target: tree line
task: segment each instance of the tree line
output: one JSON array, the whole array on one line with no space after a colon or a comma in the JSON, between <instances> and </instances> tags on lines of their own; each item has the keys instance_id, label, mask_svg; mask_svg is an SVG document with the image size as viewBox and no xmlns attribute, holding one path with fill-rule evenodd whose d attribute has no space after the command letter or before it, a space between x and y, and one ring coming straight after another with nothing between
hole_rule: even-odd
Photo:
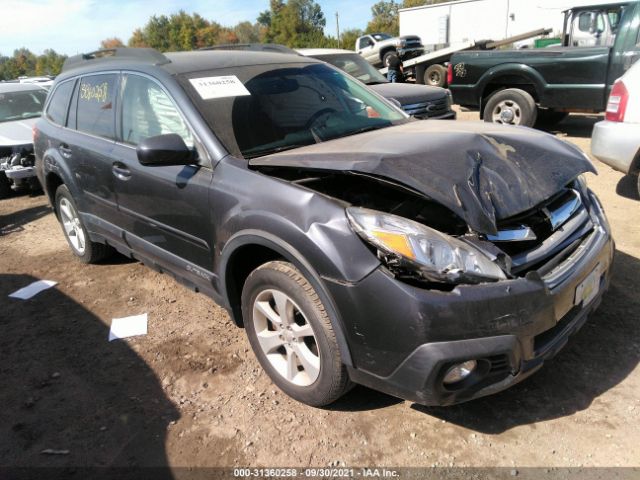
<instances>
[{"instance_id":1,"label":"tree line","mask_svg":"<svg viewBox=\"0 0 640 480\"><path fill-rule=\"evenodd\" d=\"M98 48L139 47L150 47L162 51L186 51L214 45L241 43L278 43L294 48L314 47L319 48L342 48L353 49L357 38L366 33L382 32L397 35L399 30L398 9L443 2L448 0L381 0L371 7L371 18L365 30L350 29L340 32L340 38L324 34L327 19L319 4L312 0L270 0L269 9L259 13L255 22L243 21L231 27L224 26L213 20L206 19L197 13L189 14L183 11L168 15L152 15L144 26L135 29L126 43L119 38L113 37L102 40ZM0 81L26 76L58 75L66 57L50 49L44 51L42 55L36 55L26 48L19 48L11 57L0 55Z\"/></svg>"}]
</instances>

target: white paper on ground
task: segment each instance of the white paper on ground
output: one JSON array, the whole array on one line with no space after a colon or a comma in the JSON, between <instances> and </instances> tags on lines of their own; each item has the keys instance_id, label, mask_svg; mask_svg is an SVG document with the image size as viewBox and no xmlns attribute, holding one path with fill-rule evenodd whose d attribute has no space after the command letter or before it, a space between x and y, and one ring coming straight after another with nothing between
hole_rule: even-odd
<instances>
[{"instance_id":1,"label":"white paper on ground","mask_svg":"<svg viewBox=\"0 0 640 480\"><path fill-rule=\"evenodd\" d=\"M220 98L242 96L252 95L235 75L228 76L205 77L190 79L191 83L201 97L205 100Z\"/></svg>"},{"instance_id":2,"label":"white paper on ground","mask_svg":"<svg viewBox=\"0 0 640 480\"><path fill-rule=\"evenodd\" d=\"M112 323L110 328L108 340L111 341L118 339L139 335L147 335L147 313L139 315L112 319Z\"/></svg>"},{"instance_id":3,"label":"white paper on ground","mask_svg":"<svg viewBox=\"0 0 640 480\"><path fill-rule=\"evenodd\" d=\"M9 295L9 297L16 298L24 300L31 298L42 291L54 286L58 283L54 281L45 280L41 280L32 283L29 285L16 291Z\"/></svg>"}]
</instances>

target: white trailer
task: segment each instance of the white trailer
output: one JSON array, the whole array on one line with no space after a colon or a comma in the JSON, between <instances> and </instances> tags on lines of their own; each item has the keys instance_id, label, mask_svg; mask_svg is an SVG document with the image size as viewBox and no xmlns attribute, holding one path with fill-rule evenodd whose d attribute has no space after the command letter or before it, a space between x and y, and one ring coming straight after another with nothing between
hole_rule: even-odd
<instances>
[{"instance_id":1,"label":"white trailer","mask_svg":"<svg viewBox=\"0 0 640 480\"><path fill-rule=\"evenodd\" d=\"M458 44L511 37L540 28L550 29L559 37L563 29L563 11L577 5L585 6L617 3L621 0L460 0L450 2L403 9L399 10L400 35L419 35L426 49L433 50Z\"/></svg>"}]
</instances>

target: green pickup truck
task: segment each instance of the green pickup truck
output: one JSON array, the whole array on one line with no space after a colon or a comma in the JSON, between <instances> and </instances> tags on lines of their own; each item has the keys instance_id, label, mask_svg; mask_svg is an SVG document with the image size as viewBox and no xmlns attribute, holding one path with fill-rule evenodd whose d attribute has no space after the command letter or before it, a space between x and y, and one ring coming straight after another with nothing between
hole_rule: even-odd
<instances>
[{"instance_id":1,"label":"green pickup truck","mask_svg":"<svg viewBox=\"0 0 640 480\"><path fill-rule=\"evenodd\" d=\"M550 124L560 121L570 112L596 113L604 111L612 84L640 57L640 1L617 4L619 15L615 23L615 38L612 46L598 46L578 47L572 46L570 27L576 23L568 20L581 15L584 20L592 19L590 27L597 38L601 32L598 26L604 14L607 20L611 19L612 5L606 5L575 8L566 12L563 46L540 49L481 51L465 51L454 54L449 65L449 88L453 95L454 102L464 107L479 110L482 118L488 122L528 126ZM589 17L584 16L588 7Z\"/></svg>"}]
</instances>

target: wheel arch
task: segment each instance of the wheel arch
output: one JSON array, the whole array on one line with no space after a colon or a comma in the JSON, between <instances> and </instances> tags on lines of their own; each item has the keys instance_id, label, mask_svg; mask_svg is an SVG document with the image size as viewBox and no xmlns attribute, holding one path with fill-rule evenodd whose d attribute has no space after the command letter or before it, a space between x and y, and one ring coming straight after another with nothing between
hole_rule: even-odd
<instances>
[{"instance_id":1,"label":"wheel arch","mask_svg":"<svg viewBox=\"0 0 640 480\"><path fill-rule=\"evenodd\" d=\"M242 289L249 274L262 264L275 260L283 260L292 263L310 282L323 303L328 314L335 333L343 363L349 366L353 365L342 321L331 297L323 286L321 278L301 253L292 246L281 239L267 232L254 230L236 233L226 244L221 254L220 273L220 284L222 288L222 296L226 299L231 318L238 327L243 327L241 304Z\"/></svg>"},{"instance_id":2,"label":"wheel arch","mask_svg":"<svg viewBox=\"0 0 640 480\"><path fill-rule=\"evenodd\" d=\"M631 174L640 175L640 149L639 149L631 163L629 170L629 174Z\"/></svg>"},{"instance_id":3,"label":"wheel arch","mask_svg":"<svg viewBox=\"0 0 640 480\"><path fill-rule=\"evenodd\" d=\"M540 102L542 98L546 83L540 74L534 69L527 65L515 64L501 65L491 69L484 74L480 79L478 83L478 87L480 103L479 109L480 113L480 119L484 118L484 109L486 104L490 97L499 91L510 88L515 88L520 89L530 94L536 103Z\"/></svg>"},{"instance_id":4,"label":"wheel arch","mask_svg":"<svg viewBox=\"0 0 640 480\"><path fill-rule=\"evenodd\" d=\"M57 190L60 186L66 184L63 180L60 175L54 172L48 172L45 177L45 182L44 189L54 210L57 216L57 209L55 203L55 194Z\"/></svg>"}]
</instances>

